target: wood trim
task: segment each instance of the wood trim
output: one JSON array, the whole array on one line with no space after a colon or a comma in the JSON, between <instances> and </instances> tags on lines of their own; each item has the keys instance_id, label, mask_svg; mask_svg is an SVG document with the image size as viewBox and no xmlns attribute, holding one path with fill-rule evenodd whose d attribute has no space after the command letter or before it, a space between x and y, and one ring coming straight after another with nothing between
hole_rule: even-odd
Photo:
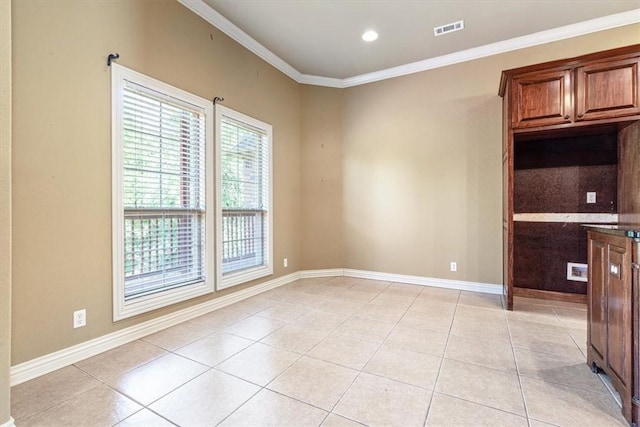
<instances>
[{"instance_id":1,"label":"wood trim","mask_svg":"<svg viewBox=\"0 0 640 427\"><path fill-rule=\"evenodd\" d=\"M579 294L563 293L559 292L515 287L514 286L513 291L514 296L541 299L587 304L587 295Z\"/></svg>"}]
</instances>

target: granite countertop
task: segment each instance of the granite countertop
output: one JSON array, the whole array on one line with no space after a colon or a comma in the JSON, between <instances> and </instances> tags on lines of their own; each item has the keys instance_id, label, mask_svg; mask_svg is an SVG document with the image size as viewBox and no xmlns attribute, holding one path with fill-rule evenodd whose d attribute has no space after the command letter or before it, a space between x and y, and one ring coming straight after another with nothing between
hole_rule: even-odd
<instances>
[{"instance_id":1,"label":"granite countertop","mask_svg":"<svg viewBox=\"0 0 640 427\"><path fill-rule=\"evenodd\" d=\"M582 224L582 226L588 230L596 231L602 233L639 239L640 239L640 227L627 226L621 225L599 224Z\"/></svg>"}]
</instances>

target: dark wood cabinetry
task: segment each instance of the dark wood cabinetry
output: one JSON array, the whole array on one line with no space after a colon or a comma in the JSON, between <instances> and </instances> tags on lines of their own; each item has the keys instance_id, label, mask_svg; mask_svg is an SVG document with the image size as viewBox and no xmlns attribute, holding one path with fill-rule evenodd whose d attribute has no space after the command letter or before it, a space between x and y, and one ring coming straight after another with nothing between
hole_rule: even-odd
<instances>
[{"instance_id":1,"label":"dark wood cabinetry","mask_svg":"<svg viewBox=\"0 0 640 427\"><path fill-rule=\"evenodd\" d=\"M514 128L524 128L569 123L572 117L572 87L571 70L562 70L556 70L530 73L514 77L512 81L513 99L512 106L513 110L512 117L512 124Z\"/></svg>"},{"instance_id":2,"label":"dark wood cabinetry","mask_svg":"<svg viewBox=\"0 0 640 427\"><path fill-rule=\"evenodd\" d=\"M565 223L568 229L578 224L595 222L615 223L617 218L622 225L627 219L640 222L640 193L635 177L640 177L639 156L633 145L639 145L640 99L640 44L573 58L502 71L499 93L503 98L503 281L506 306L513 310L513 296L517 295L585 302L586 287L576 283L568 283L560 265L569 262L586 263L586 253L562 250L555 254L547 249L567 247L541 239L567 239L574 234L550 231ZM586 192L597 192L597 204L586 204ZM535 267L552 265L546 257L557 262L553 274ZM541 153L543 166L531 165L528 159ZM514 278L514 268L525 269ZM586 232L580 228L582 243L586 238ZM547 236L542 236L535 230L544 230ZM558 220L559 213L567 214Z\"/></svg>"},{"instance_id":3,"label":"dark wood cabinetry","mask_svg":"<svg viewBox=\"0 0 640 427\"><path fill-rule=\"evenodd\" d=\"M638 269L637 262L632 269L632 239L622 236L589 231L588 236L588 261L589 265L588 306L587 362L594 371L601 370L608 374L612 383L621 396L623 416L631 423L638 424L638 377L639 373L638 342ZM637 242L635 250L637 258Z\"/></svg>"},{"instance_id":4,"label":"dark wood cabinetry","mask_svg":"<svg viewBox=\"0 0 640 427\"><path fill-rule=\"evenodd\" d=\"M640 116L639 91L640 73L639 75L640 54L638 46L631 47L572 59L516 69L503 72L500 91L501 96L505 96L507 83L511 86L510 96L504 97L511 107L511 129L523 131L533 128L564 127L574 125L581 126L590 121L609 121L631 116Z\"/></svg>"},{"instance_id":5,"label":"dark wood cabinetry","mask_svg":"<svg viewBox=\"0 0 640 427\"><path fill-rule=\"evenodd\" d=\"M637 57L606 61L596 61L576 68L576 115L575 120L579 121L596 120L640 114L640 108L638 96L639 70L639 61Z\"/></svg>"}]
</instances>

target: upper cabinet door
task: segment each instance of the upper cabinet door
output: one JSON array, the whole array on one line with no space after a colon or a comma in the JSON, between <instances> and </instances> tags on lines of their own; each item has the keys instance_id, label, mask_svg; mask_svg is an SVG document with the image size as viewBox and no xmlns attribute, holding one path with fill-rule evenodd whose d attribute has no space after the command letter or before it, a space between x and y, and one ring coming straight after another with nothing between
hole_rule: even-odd
<instances>
[{"instance_id":1,"label":"upper cabinet door","mask_svg":"<svg viewBox=\"0 0 640 427\"><path fill-rule=\"evenodd\" d=\"M639 95L639 76L638 57L606 62L600 61L586 64L576 69L577 84L576 89L576 121L587 120L595 120L640 114Z\"/></svg>"},{"instance_id":2,"label":"upper cabinet door","mask_svg":"<svg viewBox=\"0 0 640 427\"><path fill-rule=\"evenodd\" d=\"M512 83L512 125L513 129L554 125L570 123L572 118L572 95L571 70L567 69L538 72L521 75L513 78Z\"/></svg>"}]
</instances>

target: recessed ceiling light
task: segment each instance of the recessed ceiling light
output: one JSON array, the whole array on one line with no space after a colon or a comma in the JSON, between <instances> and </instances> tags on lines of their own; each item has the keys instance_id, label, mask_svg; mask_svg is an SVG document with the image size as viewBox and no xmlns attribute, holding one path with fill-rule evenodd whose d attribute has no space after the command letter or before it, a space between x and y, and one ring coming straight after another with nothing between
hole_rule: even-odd
<instances>
[{"instance_id":1,"label":"recessed ceiling light","mask_svg":"<svg viewBox=\"0 0 640 427\"><path fill-rule=\"evenodd\" d=\"M368 30L362 34L362 38L363 40L368 42L376 40L378 37L378 33L372 30Z\"/></svg>"}]
</instances>

